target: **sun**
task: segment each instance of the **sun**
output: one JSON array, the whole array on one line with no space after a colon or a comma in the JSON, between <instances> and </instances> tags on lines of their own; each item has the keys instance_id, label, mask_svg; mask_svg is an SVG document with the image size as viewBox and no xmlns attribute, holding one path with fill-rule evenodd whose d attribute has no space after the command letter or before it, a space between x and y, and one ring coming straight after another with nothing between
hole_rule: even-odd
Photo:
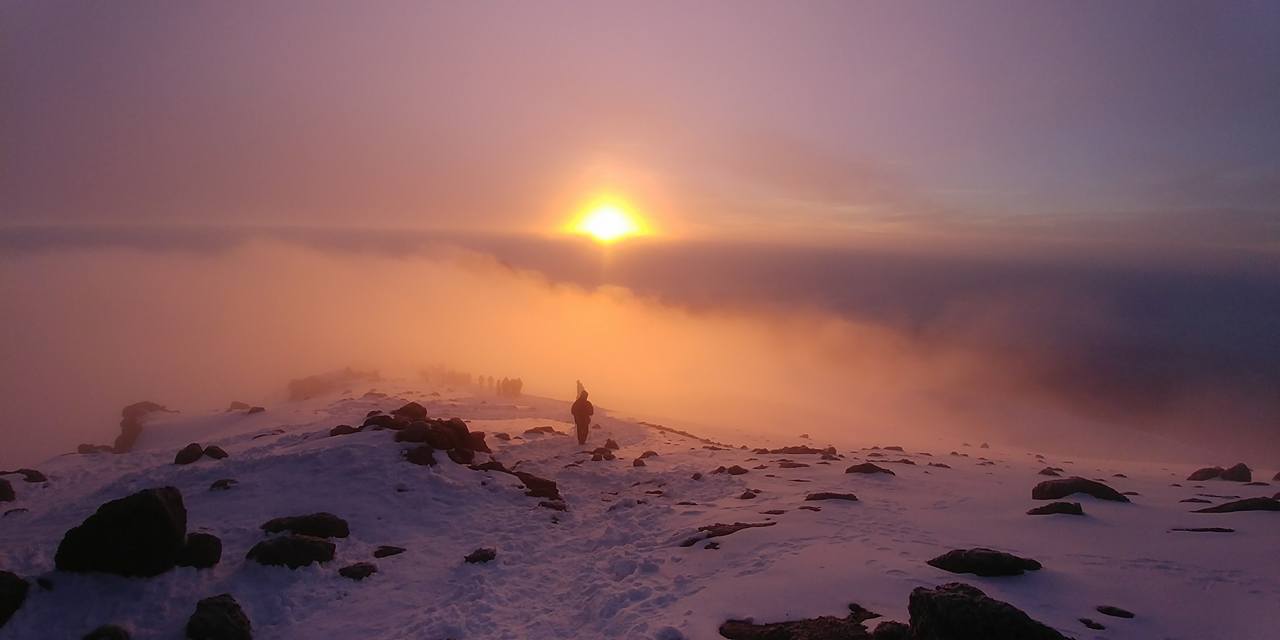
<instances>
[{"instance_id":1,"label":"sun","mask_svg":"<svg viewBox=\"0 0 1280 640\"><path fill-rule=\"evenodd\" d=\"M615 242L626 237L644 234L646 230L644 224L637 217L630 213L621 205L614 202L603 202L591 206L571 227L572 232L590 236L599 242L607 244Z\"/></svg>"}]
</instances>

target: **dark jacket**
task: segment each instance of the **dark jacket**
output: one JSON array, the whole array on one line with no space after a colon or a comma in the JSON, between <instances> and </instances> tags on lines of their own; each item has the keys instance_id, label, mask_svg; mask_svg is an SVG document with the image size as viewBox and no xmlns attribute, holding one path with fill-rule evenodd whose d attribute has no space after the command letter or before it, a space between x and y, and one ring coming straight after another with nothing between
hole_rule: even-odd
<instances>
[{"instance_id":1,"label":"dark jacket","mask_svg":"<svg viewBox=\"0 0 1280 640\"><path fill-rule=\"evenodd\" d=\"M576 422L584 422L590 419L594 412L594 408L591 402L584 397L579 397L573 404L571 408L571 412Z\"/></svg>"}]
</instances>

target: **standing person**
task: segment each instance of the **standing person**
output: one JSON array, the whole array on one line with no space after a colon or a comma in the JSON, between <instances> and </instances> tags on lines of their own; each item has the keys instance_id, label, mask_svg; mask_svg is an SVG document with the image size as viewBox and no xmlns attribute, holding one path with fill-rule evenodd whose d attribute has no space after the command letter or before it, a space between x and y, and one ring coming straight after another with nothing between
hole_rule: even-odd
<instances>
[{"instance_id":1,"label":"standing person","mask_svg":"<svg viewBox=\"0 0 1280 640\"><path fill-rule=\"evenodd\" d=\"M576 400L571 407L571 411L576 425L578 441L580 445L585 445L591 420L594 410L592 403L588 401L588 395L587 390L583 389Z\"/></svg>"}]
</instances>

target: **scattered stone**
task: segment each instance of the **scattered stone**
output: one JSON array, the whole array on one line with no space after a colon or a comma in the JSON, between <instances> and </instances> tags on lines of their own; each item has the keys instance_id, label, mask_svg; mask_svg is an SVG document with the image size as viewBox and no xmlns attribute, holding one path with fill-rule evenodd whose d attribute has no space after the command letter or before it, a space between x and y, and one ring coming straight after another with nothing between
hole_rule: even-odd
<instances>
[{"instance_id":1,"label":"scattered stone","mask_svg":"<svg viewBox=\"0 0 1280 640\"><path fill-rule=\"evenodd\" d=\"M610 438L611 439L607 439L604 445L604 448L612 450L618 450L621 448L616 441Z\"/></svg>"},{"instance_id":2,"label":"scattered stone","mask_svg":"<svg viewBox=\"0 0 1280 640\"><path fill-rule=\"evenodd\" d=\"M943 463L929 462L927 466L939 468L950 469L950 465Z\"/></svg>"},{"instance_id":3,"label":"scattered stone","mask_svg":"<svg viewBox=\"0 0 1280 640\"><path fill-rule=\"evenodd\" d=\"M376 573L378 569L374 564L367 562L358 562L339 569L338 573L342 576L356 581L360 581Z\"/></svg>"},{"instance_id":4,"label":"scattered stone","mask_svg":"<svg viewBox=\"0 0 1280 640\"><path fill-rule=\"evenodd\" d=\"M754 499L756 496L756 494L750 490L747 490L737 498L742 499Z\"/></svg>"},{"instance_id":5,"label":"scattered stone","mask_svg":"<svg viewBox=\"0 0 1280 640\"><path fill-rule=\"evenodd\" d=\"M246 411L246 415L252 415L264 412L267 410L261 406L253 406Z\"/></svg>"},{"instance_id":6,"label":"scattered stone","mask_svg":"<svg viewBox=\"0 0 1280 640\"><path fill-rule=\"evenodd\" d=\"M219 563L222 553L222 541L216 536L208 533L196 532L187 535L185 544L179 552L176 561L176 566L191 567L198 569L212 568Z\"/></svg>"},{"instance_id":7,"label":"scattered stone","mask_svg":"<svg viewBox=\"0 0 1280 640\"><path fill-rule=\"evenodd\" d=\"M1033 487L1032 498L1038 500L1055 500L1063 498L1075 493L1085 493L1099 499L1122 502L1129 502L1128 498L1103 483L1078 477L1070 477L1065 479L1044 481Z\"/></svg>"},{"instance_id":8,"label":"scattered stone","mask_svg":"<svg viewBox=\"0 0 1280 640\"><path fill-rule=\"evenodd\" d=\"M908 607L913 638L923 640L1065 640L1064 636L1051 628L1030 618L1027 614L1007 603L988 597L980 590L964 583L949 583L932 589L916 587L910 595Z\"/></svg>"},{"instance_id":9,"label":"scattered stone","mask_svg":"<svg viewBox=\"0 0 1280 640\"><path fill-rule=\"evenodd\" d=\"M464 557L464 561L468 563L486 563L495 559L496 557L496 550L492 548L478 548Z\"/></svg>"},{"instance_id":10,"label":"scattered stone","mask_svg":"<svg viewBox=\"0 0 1280 640\"><path fill-rule=\"evenodd\" d=\"M200 459L204 452L203 448L197 443L192 443L181 449L175 456L174 464L183 465L194 463Z\"/></svg>"},{"instance_id":11,"label":"scattered stone","mask_svg":"<svg viewBox=\"0 0 1280 640\"><path fill-rule=\"evenodd\" d=\"M1193 497L1181 500L1178 502L1185 503L1202 503L1209 504L1212 502L1206 499Z\"/></svg>"},{"instance_id":12,"label":"scattered stone","mask_svg":"<svg viewBox=\"0 0 1280 640\"><path fill-rule=\"evenodd\" d=\"M1266 482L1258 481L1252 481L1244 484L1247 486L1270 486L1270 483Z\"/></svg>"},{"instance_id":13,"label":"scattered stone","mask_svg":"<svg viewBox=\"0 0 1280 640\"><path fill-rule=\"evenodd\" d=\"M774 509L770 510L760 512L765 515L781 515L786 513L786 510L780 509Z\"/></svg>"},{"instance_id":14,"label":"scattered stone","mask_svg":"<svg viewBox=\"0 0 1280 640\"><path fill-rule=\"evenodd\" d=\"M1223 480L1227 481L1242 482L1250 482L1252 479L1251 469L1243 463L1239 463L1224 470L1219 477Z\"/></svg>"},{"instance_id":15,"label":"scattered stone","mask_svg":"<svg viewBox=\"0 0 1280 640\"><path fill-rule=\"evenodd\" d=\"M911 640L911 634L910 627L906 624L894 621L885 621L878 624L871 636L875 640Z\"/></svg>"},{"instance_id":16,"label":"scattered stone","mask_svg":"<svg viewBox=\"0 0 1280 640\"><path fill-rule=\"evenodd\" d=\"M567 435L556 430L551 426L541 426L528 429L523 433L526 435L547 434L554 435Z\"/></svg>"},{"instance_id":17,"label":"scattered stone","mask_svg":"<svg viewBox=\"0 0 1280 640\"><path fill-rule=\"evenodd\" d=\"M724 470L730 475L740 475L748 473L748 470L738 465L733 465Z\"/></svg>"},{"instance_id":18,"label":"scattered stone","mask_svg":"<svg viewBox=\"0 0 1280 640\"><path fill-rule=\"evenodd\" d=\"M230 412L233 411L246 411L250 409L251 405L243 402L237 401L232 401L226 411Z\"/></svg>"},{"instance_id":19,"label":"scattered stone","mask_svg":"<svg viewBox=\"0 0 1280 640\"><path fill-rule=\"evenodd\" d=\"M455 463L463 465L469 465L474 462L475 452L469 449L455 448L446 451L447 456Z\"/></svg>"},{"instance_id":20,"label":"scattered stone","mask_svg":"<svg viewBox=\"0 0 1280 640\"><path fill-rule=\"evenodd\" d=\"M819 492L807 494L804 501L840 500L849 501L858 501L857 495L851 493Z\"/></svg>"},{"instance_id":21,"label":"scattered stone","mask_svg":"<svg viewBox=\"0 0 1280 640\"><path fill-rule=\"evenodd\" d=\"M726 524L718 523L711 525L703 526L698 528L700 534L687 539L679 545L683 547L688 547L693 545L702 540L718 537L726 536L741 530L749 528L774 526L778 523L774 521L759 523L746 523L736 522L732 524Z\"/></svg>"},{"instance_id":22,"label":"scattered stone","mask_svg":"<svg viewBox=\"0 0 1280 640\"><path fill-rule=\"evenodd\" d=\"M1122 473L1116 473L1111 477L1120 478L1127 478L1128 476Z\"/></svg>"},{"instance_id":23,"label":"scattered stone","mask_svg":"<svg viewBox=\"0 0 1280 640\"><path fill-rule=\"evenodd\" d=\"M234 485L239 484L237 480L230 478L224 478L213 481L208 489L211 491L223 491L231 489Z\"/></svg>"},{"instance_id":24,"label":"scattered stone","mask_svg":"<svg viewBox=\"0 0 1280 640\"><path fill-rule=\"evenodd\" d=\"M526 496L562 501L563 499L559 492L557 482L539 477L527 472L517 471L512 474L520 479L527 489Z\"/></svg>"},{"instance_id":25,"label":"scattered stone","mask_svg":"<svg viewBox=\"0 0 1280 640\"><path fill-rule=\"evenodd\" d=\"M200 600L186 626L186 637L190 640L252 640L252 630L250 621L234 598L228 593Z\"/></svg>"},{"instance_id":26,"label":"scattered stone","mask_svg":"<svg viewBox=\"0 0 1280 640\"><path fill-rule=\"evenodd\" d=\"M0 627L1 629L25 601L30 585L26 580L8 571L0 571Z\"/></svg>"},{"instance_id":27,"label":"scattered stone","mask_svg":"<svg viewBox=\"0 0 1280 640\"><path fill-rule=\"evenodd\" d=\"M511 437L508 433L502 432L497 432L493 434L495 438L504 441L510 441Z\"/></svg>"},{"instance_id":28,"label":"scattered stone","mask_svg":"<svg viewBox=\"0 0 1280 640\"><path fill-rule=\"evenodd\" d=\"M640 458L633 459L633 467L642 467L646 466L644 460Z\"/></svg>"},{"instance_id":29,"label":"scattered stone","mask_svg":"<svg viewBox=\"0 0 1280 640\"><path fill-rule=\"evenodd\" d=\"M405 457L407 461L413 464L423 466L433 466L437 464L433 454L435 449L428 445L421 445L405 452Z\"/></svg>"},{"instance_id":30,"label":"scattered stone","mask_svg":"<svg viewBox=\"0 0 1280 640\"><path fill-rule=\"evenodd\" d=\"M885 463L901 464L910 465L916 465L916 462L909 459L904 458L896 460L884 460Z\"/></svg>"},{"instance_id":31,"label":"scattered stone","mask_svg":"<svg viewBox=\"0 0 1280 640\"><path fill-rule=\"evenodd\" d=\"M269 538L254 545L245 557L262 565L277 566L286 566L293 570L314 563L328 562L334 558L335 545L327 540L311 536L294 534Z\"/></svg>"},{"instance_id":32,"label":"scattered stone","mask_svg":"<svg viewBox=\"0 0 1280 640\"><path fill-rule=\"evenodd\" d=\"M1038 472L1039 475L1052 476L1056 477L1060 476L1063 470L1059 468L1053 467L1046 467Z\"/></svg>"},{"instance_id":33,"label":"scattered stone","mask_svg":"<svg viewBox=\"0 0 1280 640\"><path fill-rule=\"evenodd\" d=\"M779 468L787 469L798 468L803 468L811 466L805 463L801 463L789 461L783 461L778 463Z\"/></svg>"},{"instance_id":34,"label":"scattered stone","mask_svg":"<svg viewBox=\"0 0 1280 640\"><path fill-rule=\"evenodd\" d=\"M77 447L76 453L84 455L102 453L110 453L114 452L113 446L104 445L80 444Z\"/></svg>"},{"instance_id":35,"label":"scattered stone","mask_svg":"<svg viewBox=\"0 0 1280 640\"><path fill-rule=\"evenodd\" d=\"M808 510L816 512L822 511L820 507L808 505L803 505L798 507L799 509Z\"/></svg>"},{"instance_id":36,"label":"scattered stone","mask_svg":"<svg viewBox=\"0 0 1280 640\"><path fill-rule=\"evenodd\" d=\"M204 447L203 455L216 460L224 459L229 455L225 450L220 447L215 445Z\"/></svg>"},{"instance_id":37,"label":"scattered stone","mask_svg":"<svg viewBox=\"0 0 1280 640\"><path fill-rule=\"evenodd\" d=\"M375 549L372 555L375 558L379 558L389 557L403 553L407 550L398 546L382 545Z\"/></svg>"},{"instance_id":38,"label":"scattered stone","mask_svg":"<svg viewBox=\"0 0 1280 640\"><path fill-rule=\"evenodd\" d=\"M1033 508L1025 512L1029 515L1050 515L1054 514L1077 515L1084 515L1082 507L1080 503L1058 501L1049 504Z\"/></svg>"},{"instance_id":39,"label":"scattered stone","mask_svg":"<svg viewBox=\"0 0 1280 640\"><path fill-rule=\"evenodd\" d=\"M32 483L38 483L47 482L48 478L41 472L35 469L23 468L10 471L0 471L0 475L11 475L15 474L22 475L25 482Z\"/></svg>"},{"instance_id":40,"label":"scattered stone","mask_svg":"<svg viewBox=\"0 0 1280 640\"><path fill-rule=\"evenodd\" d=\"M697 481L702 479L703 475L699 472L695 472L695 473L691 475L691 479Z\"/></svg>"},{"instance_id":41,"label":"scattered stone","mask_svg":"<svg viewBox=\"0 0 1280 640\"><path fill-rule=\"evenodd\" d=\"M10 502L16 500L16 494L10 482L6 479L0 478L0 502Z\"/></svg>"},{"instance_id":42,"label":"scattered stone","mask_svg":"<svg viewBox=\"0 0 1280 640\"><path fill-rule=\"evenodd\" d=\"M567 511L567 506L563 501L549 500L539 501L539 506L545 508L557 511Z\"/></svg>"},{"instance_id":43,"label":"scattered stone","mask_svg":"<svg viewBox=\"0 0 1280 640\"><path fill-rule=\"evenodd\" d=\"M55 554L55 564L58 570L78 572L96 571L124 576L154 576L173 568L185 543L187 515L181 494L174 486L144 490L102 505L80 525L66 532Z\"/></svg>"},{"instance_id":44,"label":"scattered stone","mask_svg":"<svg viewBox=\"0 0 1280 640\"><path fill-rule=\"evenodd\" d=\"M1196 528L1173 528L1169 531L1188 532L1200 532L1223 533L1234 533L1236 529L1217 527L1198 527Z\"/></svg>"},{"instance_id":45,"label":"scattered stone","mask_svg":"<svg viewBox=\"0 0 1280 640\"><path fill-rule=\"evenodd\" d=\"M1280 499L1265 497L1254 497L1225 503L1192 511L1196 513L1225 513L1247 511L1280 511Z\"/></svg>"},{"instance_id":46,"label":"scattered stone","mask_svg":"<svg viewBox=\"0 0 1280 640\"><path fill-rule=\"evenodd\" d=\"M1105 630L1105 626L1088 618L1079 618L1078 620L1085 626L1090 629L1095 630Z\"/></svg>"},{"instance_id":47,"label":"scattered stone","mask_svg":"<svg viewBox=\"0 0 1280 640\"><path fill-rule=\"evenodd\" d=\"M427 420L427 409L417 402L410 402L391 412L392 416L399 416L411 421Z\"/></svg>"},{"instance_id":48,"label":"scattered stone","mask_svg":"<svg viewBox=\"0 0 1280 640\"><path fill-rule=\"evenodd\" d=\"M392 428L396 421L395 417L383 414L374 414L366 417L362 424L361 429L368 428L379 429Z\"/></svg>"},{"instance_id":49,"label":"scattered stone","mask_svg":"<svg viewBox=\"0 0 1280 640\"><path fill-rule=\"evenodd\" d=\"M321 538L329 538L333 537L344 538L349 537L349 527L347 521L337 516L327 512L318 512L312 514L274 518L261 525L261 529L267 533L279 533L284 532Z\"/></svg>"},{"instance_id":50,"label":"scattered stone","mask_svg":"<svg viewBox=\"0 0 1280 640\"><path fill-rule=\"evenodd\" d=\"M1130 619L1136 617L1133 613L1124 609L1108 605L1102 605L1095 608L1097 611L1102 614L1114 617Z\"/></svg>"},{"instance_id":51,"label":"scattered stone","mask_svg":"<svg viewBox=\"0 0 1280 640\"><path fill-rule=\"evenodd\" d=\"M953 550L927 561L927 564L952 573L970 573L985 577L1022 575L1026 571L1041 570L1041 564L1034 560L986 548L973 548L961 550Z\"/></svg>"},{"instance_id":52,"label":"scattered stone","mask_svg":"<svg viewBox=\"0 0 1280 640\"><path fill-rule=\"evenodd\" d=\"M485 440L486 433L482 432L469 432L465 443L467 448L476 452L493 453L487 444Z\"/></svg>"},{"instance_id":53,"label":"scattered stone","mask_svg":"<svg viewBox=\"0 0 1280 640\"><path fill-rule=\"evenodd\" d=\"M893 471L876 465L869 462L853 465L847 468L845 473L876 474L879 473L891 475L896 475Z\"/></svg>"},{"instance_id":54,"label":"scattered stone","mask_svg":"<svg viewBox=\"0 0 1280 640\"><path fill-rule=\"evenodd\" d=\"M657 452L650 450L645 450L638 458L643 459L659 456Z\"/></svg>"},{"instance_id":55,"label":"scattered stone","mask_svg":"<svg viewBox=\"0 0 1280 640\"><path fill-rule=\"evenodd\" d=\"M131 636L124 628L113 624L108 624L97 627L84 636L81 640L130 640Z\"/></svg>"},{"instance_id":56,"label":"scattered stone","mask_svg":"<svg viewBox=\"0 0 1280 640\"><path fill-rule=\"evenodd\" d=\"M1206 468L1202 468L1194 472L1187 477L1187 481L1204 481L1220 477L1224 470L1222 467L1208 467Z\"/></svg>"},{"instance_id":57,"label":"scattered stone","mask_svg":"<svg viewBox=\"0 0 1280 640\"><path fill-rule=\"evenodd\" d=\"M329 435L330 437L357 433L361 430L346 424L342 424L336 426L330 430Z\"/></svg>"}]
</instances>

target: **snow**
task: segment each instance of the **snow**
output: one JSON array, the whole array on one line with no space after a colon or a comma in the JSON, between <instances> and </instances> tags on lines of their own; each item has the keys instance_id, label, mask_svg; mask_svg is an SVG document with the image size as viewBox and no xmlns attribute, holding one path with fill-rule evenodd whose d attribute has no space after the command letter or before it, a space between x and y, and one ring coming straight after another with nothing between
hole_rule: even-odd
<instances>
[{"instance_id":1,"label":"snow","mask_svg":"<svg viewBox=\"0 0 1280 640\"><path fill-rule=\"evenodd\" d=\"M1280 626L1280 513L1193 514L1178 500L1198 494L1271 495L1277 488L1183 481L1192 467L1098 459L1035 459L1032 452L939 442L925 454L854 448L898 443L835 443L845 458L821 465L816 455L768 455L704 448L703 442L598 412L587 450L613 437L622 447L615 462L591 462L572 436L522 434L544 424L571 434L567 402L522 396L517 403L481 393L400 384L379 387L386 396L330 397L273 406L257 415L221 412L165 414L147 425L136 452L125 455L59 456L38 467L50 477L48 484L29 484L9 475L20 497L2 507L30 509L0 518L0 567L28 577L50 577L54 590L33 588L26 603L0 632L0 640L79 637L101 623L120 623L141 639L177 639L199 598L230 592L247 612L258 638L715 638L724 619L750 617L763 622L845 613L850 602L905 622L908 593L915 587L963 580L1075 638L1264 638ZM179 568L149 580L54 572L52 558L62 535L106 501L163 484L181 489L192 531L209 531L224 540L223 562L210 570ZM565 513L541 508L510 474L471 471L440 456L437 467L418 467L400 460L401 445L386 430L326 437L337 423L359 425L368 410L393 408L417 400L434 416L457 416L490 435L488 443L507 466L555 479L570 509ZM268 518L316 511L333 512L350 522L352 537L337 540L337 560L296 570L258 566L243 559ZM1045 465L1140 493L1127 505L1076 495L1087 516L1027 516L1031 491ZM991 578L949 574L924 563L949 549L987 546L1040 560L1045 569L1017 577ZM717 538L719 550L679 546L704 524L777 521ZM192 441L225 447L230 458L173 466L176 449ZM745 442L738 433L697 434L749 446L827 445L778 435ZM336 569L360 561L374 562L380 571L360 583L341 577ZM891 468L897 476L844 474L845 467L866 460ZM496 561L466 565L461 558L479 546L498 549ZM803 501L816 491L855 492L860 501ZM1109 619L1093 610L1106 603L1137 612L1134 620ZM1232 526L1233 534L1169 532L1172 527ZM371 552L381 544L405 547L406 553L374 560ZM713 468L737 464L751 470L746 475L708 474ZM1079 625L1078 617L1092 617L1110 628L1095 633ZM240 481L229 491L207 490L220 477ZM631 461L646 449L659 452L638 469ZM806 468L779 469L781 458L809 464ZM738 498L748 488L760 490L755 500ZM508 443L491 436L498 430L512 434ZM885 463L905 456L918 465Z\"/></svg>"}]
</instances>

